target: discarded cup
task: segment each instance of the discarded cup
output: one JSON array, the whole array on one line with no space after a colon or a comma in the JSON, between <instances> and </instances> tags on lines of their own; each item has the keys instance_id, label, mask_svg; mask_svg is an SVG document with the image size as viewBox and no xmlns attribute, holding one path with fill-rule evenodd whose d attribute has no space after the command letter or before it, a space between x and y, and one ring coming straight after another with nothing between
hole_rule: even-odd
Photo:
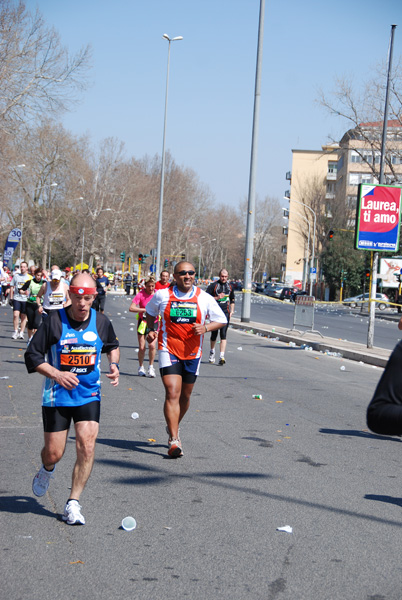
<instances>
[{"instance_id":1,"label":"discarded cup","mask_svg":"<svg viewBox=\"0 0 402 600\"><path fill-rule=\"evenodd\" d=\"M253 397L251 398L256 399L262 399L262 395L258 394L255 394L251 396Z\"/></svg>"},{"instance_id":2,"label":"discarded cup","mask_svg":"<svg viewBox=\"0 0 402 600\"><path fill-rule=\"evenodd\" d=\"M292 533L293 531L292 527L291 527L287 525L282 527L277 527L277 531L280 531L288 533Z\"/></svg>"},{"instance_id":3,"label":"discarded cup","mask_svg":"<svg viewBox=\"0 0 402 600\"><path fill-rule=\"evenodd\" d=\"M137 412L133 412L131 415L132 420L133 419L137 419L139 418L139 414Z\"/></svg>"},{"instance_id":4,"label":"discarded cup","mask_svg":"<svg viewBox=\"0 0 402 600\"><path fill-rule=\"evenodd\" d=\"M128 516L124 518L121 523L121 527L126 531L131 531L135 529L137 525L136 521L133 517L129 516Z\"/></svg>"},{"instance_id":5,"label":"discarded cup","mask_svg":"<svg viewBox=\"0 0 402 600\"><path fill-rule=\"evenodd\" d=\"M341 371L345 371L345 366L341 366L340 369Z\"/></svg>"}]
</instances>

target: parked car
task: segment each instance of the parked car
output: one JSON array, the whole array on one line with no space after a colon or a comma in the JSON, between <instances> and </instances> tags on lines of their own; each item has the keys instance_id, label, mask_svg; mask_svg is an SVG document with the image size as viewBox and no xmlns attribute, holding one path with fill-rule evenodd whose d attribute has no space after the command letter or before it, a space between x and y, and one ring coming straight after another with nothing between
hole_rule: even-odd
<instances>
[{"instance_id":1,"label":"parked car","mask_svg":"<svg viewBox=\"0 0 402 600\"><path fill-rule=\"evenodd\" d=\"M271 283L267 284L263 292L265 295L277 298L279 298L282 290L284 286L280 284L274 284Z\"/></svg>"},{"instance_id":2,"label":"parked car","mask_svg":"<svg viewBox=\"0 0 402 600\"><path fill-rule=\"evenodd\" d=\"M252 290L256 293L262 294L264 291L266 284L264 283L255 283L254 286L254 290Z\"/></svg>"},{"instance_id":3,"label":"parked car","mask_svg":"<svg viewBox=\"0 0 402 600\"><path fill-rule=\"evenodd\" d=\"M243 287L243 282L241 281L230 281L230 283L232 286L234 291L242 291Z\"/></svg>"},{"instance_id":4,"label":"parked car","mask_svg":"<svg viewBox=\"0 0 402 600\"><path fill-rule=\"evenodd\" d=\"M283 287L279 296L279 299L282 300L291 300L292 298L292 296L295 292L295 288L291 287Z\"/></svg>"},{"instance_id":5,"label":"parked car","mask_svg":"<svg viewBox=\"0 0 402 600\"><path fill-rule=\"evenodd\" d=\"M305 290L301 290L297 289L297 291L296 289L292 295L291 299L294 303L296 301L296 297L298 296L305 295L309 295L309 293Z\"/></svg>"},{"instance_id":6,"label":"parked car","mask_svg":"<svg viewBox=\"0 0 402 600\"><path fill-rule=\"evenodd\" d=\"M364 296L361 294L354 297L347 298L343 300L343 304L344 304L352 308L354 308L368 302L370 296L369 293L365 293ZM376 305L380 310L384 310L387 306L386 302L390 302L388 296L382 293L376 293L376 301L377 299ZM383 302L377 302L382 301Z\"/></svg>"}]
</instances>

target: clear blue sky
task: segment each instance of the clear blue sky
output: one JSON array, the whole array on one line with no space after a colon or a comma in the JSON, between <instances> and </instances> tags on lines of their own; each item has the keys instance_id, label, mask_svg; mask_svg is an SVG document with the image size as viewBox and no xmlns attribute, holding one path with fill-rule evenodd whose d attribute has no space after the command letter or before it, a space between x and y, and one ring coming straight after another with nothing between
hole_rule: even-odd
<instances>
[{"instance_id":1,"label":"clear blue sky","mask_svg":"<svg viewBox=\"0 0 402 600\"><path fill-rule=\"evenodd\" d=\"M239 201L247 197L248 189L259 9L258 0L28 0L27 7L33 10L38 6L47 23L58 30L64 44L73 52L90 42L93 49L92 85L78 108L63 119L65 126L75 134L90 133L95 143L111 135L125 142L127 157L161 154L168 42L161 38L164 32L171 37L182 35L184 39L171 44L167 145L177 163L194 170L202 183L209 187L217 203L237 207ZM370 68L387 58L391 24L397 24L394 49L394 60L402 54L402 0L339 0L333 3L316 0L266 0L257 178L257 194L262 198L268 195L281 199L288 186L284 174L291 169L292 149L320 149L330 135L339 138L346 128L337 118L328 116L316 102L318 88L333 89L336 76L350 75L358 82L370 78Z\"/></svg>"}]
</instances>

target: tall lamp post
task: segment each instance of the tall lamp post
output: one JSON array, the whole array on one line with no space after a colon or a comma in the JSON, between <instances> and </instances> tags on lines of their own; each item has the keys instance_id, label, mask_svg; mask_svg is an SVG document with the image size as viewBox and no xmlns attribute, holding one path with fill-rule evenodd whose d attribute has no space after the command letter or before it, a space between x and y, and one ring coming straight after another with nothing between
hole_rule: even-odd
<instances>
[{"instance_id":1,"label":"tall lamp post","mask_svg":"<svg viewBox=\"0 0 402 600\"><path fill-rule=\"evenodd\" d=\"M312 249L311 262L310 266L314 268L315 254L316 231L316 214L314 210L308 205L302 202L297 200L291 199L291 201L304 206L306 208L313 214L313 240ZM312 294L312 281L311 276L309 280L310 282L310 287L309 291L310 297ZM285 197L283 198L290 201L290 199ZM290 202L289 205L290 207Z\"/></svg>"},{"instance_id":2,"label":"tall lamp post","mask_svg":"<svg viewBox=\"0 0 402 600\"><path fill-rule=\"evenodd\" d=\"M163 135L162 156L160 191L159 211L158 222L157 240L156 259L156 277L159 277L161 265L161 248L162 226L163 204L164 185L165 165L165 151L166 133L167 117L168 95L169 79L170 57L170 52L171 42L182 40L183 36L178 36L171 38L165 33L162 37L168 41L167 77L166 80L165 106Z\"/></svg>"},{"instance_id":3,"label":"tall lamp post","mask_svg":"<svg viewBox=\"0 0 402 600\"><path fill-rule=\"evenodd\" d=\"M296 211L292 211L292 212L305 220L308 226L308 235L307 254L307 258L305 262L305 278L307 284L308 279L308 275L307 273L309 260L310 249L311 229L309 220L303 215L300 213ZM289 214L287 215L282 218L289 219L290 210L284 208L283 210L287 212ZM304 282L303 284L303 289L305 289ZM311 280L310 282L310 290L311 290ZM311 295L311 291L310 291L310 295Z\"/></svg>"}]
</instances>

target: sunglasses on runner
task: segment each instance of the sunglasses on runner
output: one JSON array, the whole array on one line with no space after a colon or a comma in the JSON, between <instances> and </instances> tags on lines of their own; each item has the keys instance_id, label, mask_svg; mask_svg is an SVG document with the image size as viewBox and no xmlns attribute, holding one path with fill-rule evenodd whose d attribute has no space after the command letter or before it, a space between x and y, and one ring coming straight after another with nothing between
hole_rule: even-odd
<instances>
[{"instance_id":1,"label":"sunglasses on runner","mask_svg":"<svg viewBox=\"0 0 402 600\"><path fill-rule=\"evenodd\" d=\"M182 270L176 273L176 274L181 276L185 276L187 274L191 276L195 275L195 271L193 270Z\"/></svg>"}]
</instances>

